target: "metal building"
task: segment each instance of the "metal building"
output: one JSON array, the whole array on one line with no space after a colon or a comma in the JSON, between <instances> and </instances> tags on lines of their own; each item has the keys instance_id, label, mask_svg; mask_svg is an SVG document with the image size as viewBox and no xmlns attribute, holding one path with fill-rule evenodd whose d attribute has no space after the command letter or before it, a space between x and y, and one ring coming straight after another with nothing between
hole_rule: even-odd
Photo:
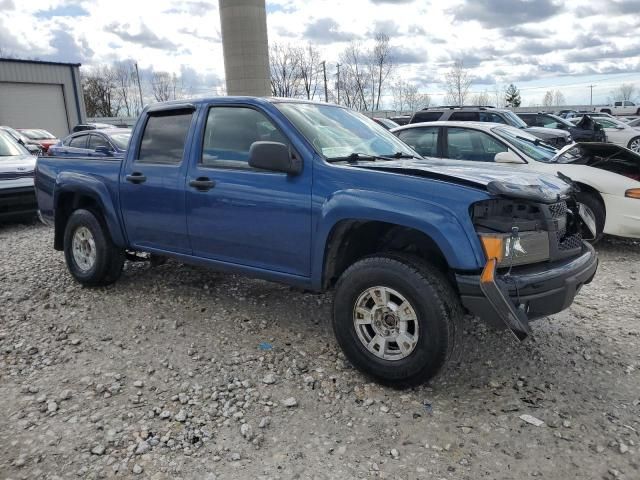
<instances>
[{"instance_id":1,"label":"metal building","mask_svg":"<svg viewBox=\"0 0 640 480\"><path fill-rule=\"evenodd\" d=\"M80 81L79 64L62 63L11 59L0 59L0 125L6 125L16 128L39 128L47 130L59 137L67 135L75 125L84 122L86 117Z\"/></svg>"},{"instance_id":2,"label":"metal building","mask_svg":"<svg viewBox=\"0 0 640 480\"><path fill-rule=\"evenodd\" d=\"M265 0L220 0L219 5L225 69L225 75L228 95L268 96L271 92L270 81L266 17Z\"/></svg>"}]
</instances>

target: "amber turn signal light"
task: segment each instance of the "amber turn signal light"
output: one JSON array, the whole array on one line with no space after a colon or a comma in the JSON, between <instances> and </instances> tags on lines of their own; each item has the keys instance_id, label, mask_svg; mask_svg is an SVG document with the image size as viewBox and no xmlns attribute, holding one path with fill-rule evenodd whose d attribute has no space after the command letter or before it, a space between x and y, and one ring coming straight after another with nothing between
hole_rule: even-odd
<instances>
[{"instance_id":1,"label":"amber turn signal light","mask_svg":"<svg viewBox=\"0 0 640 480\"><path fill-rule=\"evenodd\" d=\"M626 197L631 198L640 199L640 188L634 188L636 189L632 189L626 190L625 195Z\"/></svg>"}]
</instances>

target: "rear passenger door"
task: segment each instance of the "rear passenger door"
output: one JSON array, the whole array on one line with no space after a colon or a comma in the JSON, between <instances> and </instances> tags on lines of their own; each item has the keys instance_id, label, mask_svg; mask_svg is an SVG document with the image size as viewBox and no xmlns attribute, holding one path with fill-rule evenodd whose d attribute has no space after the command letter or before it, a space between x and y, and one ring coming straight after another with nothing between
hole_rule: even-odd
<instances>
[{"instance_id":1,"label":"rear passenger door","mask_svg":"<svg viewBox=\"0 0 640 480\"><path fill-rule=\"evenodd\" d=\"M450 159L483 162L494 162L496 153L508 151L508 147L504 144L488 134L479 130L465 128L451 127L445 128L445 157Z\"/></svg>"},{"instance_id":2,"label":"rear passenger door","mask_svg":"<svg viewBox=\"0 0 640 480\"><path fill-rule=\"evenodd\" d=\"M141 250L154 250L190 254L191 250L187 232L185 208L185 178L192 130L191 125L194 114L194 107L182 106L148 112L141 134L136 131L133 138L138 139L138 143L129 145L133 151L127 158L127 164L121 169L120 188L120 198L122 215L129 242L132 246Z\"/></svg>"},{"instance_id":3,"label":"rear passenger door","mask_svg":"<svg viewBox=\"0 0 640 480\"><path fill-rule=\"evenodd\" d=\"M203 137L195 140L198 147L187 177L187 222L194 255L227 263L306 277L310 275L311 221L311 186L312 170L311 159L304 159L291 147L292 143L266 112L249 105L212 105L201 113L200 123L205 125L198 133ZM303 171L297 175L255 169L248 164L250 147L254 141L272 141L290 145L292 153L303 161ZM208 182L208 186L200 187L195 182Z\"/></svg>"},{"instance_id":4,"label":"rear passenger door","mask_svg":"<svg viewBox=\"0 0 640 480\"><path fill-rule=\"evenodd\" d=\"M396 133L399 139L411 147L422 156L429 157L442 157L441 146L439 139L442 128L440 127L434 126L432 127L420 127L401 130Z\"/></svg>"}]
</instances>

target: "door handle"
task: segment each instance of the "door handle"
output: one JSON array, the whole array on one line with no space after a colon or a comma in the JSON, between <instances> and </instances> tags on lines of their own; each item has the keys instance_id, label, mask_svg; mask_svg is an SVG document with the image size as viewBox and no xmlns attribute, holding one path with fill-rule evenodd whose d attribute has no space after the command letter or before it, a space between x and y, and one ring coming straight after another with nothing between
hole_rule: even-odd
<instances>
[{"instance_id":1,"label":"door handle","mask_svg":"<svg viewBox=\"0 0 640 480\"><path fill-rule=\"evenodd\" d=\"M207 177L198 177L198 178L189 182L190 186L195 188L200 191L207 191L215 186L215 182Z\"/></svg>"},{"instance_id":2,"label":"door handle","mask_svg":"<svg viewBox=\"0 0 640 480\"><path fill-rule=\"evenodd\" d=\"M129 182L136 184L138 184L142 183L146 181L146 176L145 176L140 172L132 172L132 174L128 175L126 175L125 179Z\"/></svg>"}]
</instances>

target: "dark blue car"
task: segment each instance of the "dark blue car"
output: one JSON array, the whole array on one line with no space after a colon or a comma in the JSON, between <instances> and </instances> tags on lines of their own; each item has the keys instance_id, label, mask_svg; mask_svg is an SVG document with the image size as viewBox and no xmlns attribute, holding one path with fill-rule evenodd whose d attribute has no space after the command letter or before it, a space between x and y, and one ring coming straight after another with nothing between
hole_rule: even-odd
<instances>
[{"instance_id":1,"label":"dark blue car","mask_svg":"<svg viewBox=\"0 0 640 480\"><path fill-rule=\"evenodd\" d=\"M131 129L115 128L105 129L78 132L68 136L49 149L49 155L67 157L123 157L127 149L131 134Z\"/></svg>"}]
</instances>

